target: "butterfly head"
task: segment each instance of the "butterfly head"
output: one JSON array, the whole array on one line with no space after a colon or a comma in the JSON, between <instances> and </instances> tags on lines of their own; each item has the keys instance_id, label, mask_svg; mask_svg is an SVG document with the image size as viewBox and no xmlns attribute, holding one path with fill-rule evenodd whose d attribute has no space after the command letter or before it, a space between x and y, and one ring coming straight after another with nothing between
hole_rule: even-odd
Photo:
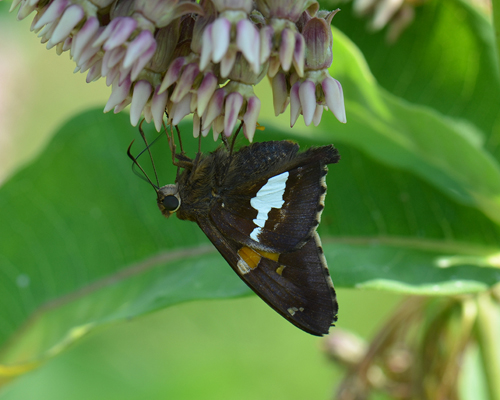
<instances>
[{"instance_id":1,"label":"butterfly head","mask_svg":"<svg viewBox=\"0 0 500 400\"><path fill-rule=\"evenodd\" d=\"M181 204L181 201L177 184L171 184L161 187L157 192L157 203L160 210L164 216L168 218L178 210Z\"/></svg>"}]
</instances>

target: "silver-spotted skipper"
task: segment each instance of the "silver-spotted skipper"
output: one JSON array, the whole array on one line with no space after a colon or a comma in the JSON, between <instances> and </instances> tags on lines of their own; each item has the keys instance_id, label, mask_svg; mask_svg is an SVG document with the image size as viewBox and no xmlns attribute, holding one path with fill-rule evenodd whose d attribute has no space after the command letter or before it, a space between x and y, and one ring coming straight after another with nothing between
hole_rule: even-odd
<instances>
[{"instance_id":1,"label":"silver-spotted skipper","mask_svg":"<svg viewBox=\"0 0 500 400\"><path fill-rule=\"evenodd\" d=\"M297 327L311 334L320 336L328 333L329 329L337 319L338 306L334 289L323 253L319 236L316 231L325 204L327 164L336 163L340 158L336 149L332 145L312 148L300 153L298 144L288 141L271 141L251 144L233 153L224 146L207 155L198 152L194 161L183 154L175 154L174 164L183 169L177 176L176 183L160 187L151 183L157 191L157 203L163 215L168 217L176 212L178 218L196 222L232 268L245 283L272 308ZM137 163L129 148L129 156ZM171 146L174 155L175 146Z\"/></svg>"}]
</instances>

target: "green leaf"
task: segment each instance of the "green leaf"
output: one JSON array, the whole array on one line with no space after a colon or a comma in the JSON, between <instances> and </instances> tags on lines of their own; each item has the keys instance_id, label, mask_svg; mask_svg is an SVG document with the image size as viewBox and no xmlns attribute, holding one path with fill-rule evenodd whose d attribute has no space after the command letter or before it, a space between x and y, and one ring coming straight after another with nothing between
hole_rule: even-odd
<instances>
[{"instance_id":1,"label":"green leaf","mask_svg":"<svg viewBox=\"0 0 500 400\"><path fill-rule=\"evenodd\" d=\"M424 15L417 14L413 35L405 34L395 46L387 46L382 34L369 35L364 27L365 21L350 18L351 11L347 7L335 17L335 25L349 32L368 54L370 65L374 65L377 75L373 76L363 56L353 42L337 30L333 30L335 59L330 72L343 86L348 124L340 125L330 113L324 113L320 126L325 138L350 144L385 164L408 170L424 179L464 204L479 208L496 222L500 222L500 148L500 115L492 104L500 104L500 83L497 78L491 27L482 17L460 1L448 0L444 2L431 2L419 8ZM481 57L477 59L478 74L471 84L471 93L462 89L457 93L455 81L462 79L471 80L466 74L471 70L461 66L470 56L458 50L456 42L450 44L452 51L443 53L443 61L435 65L437 48L445 47L444 42L453 41L455 36L466 37L480 49ZM440 84L431 85L432 101L424 101L415 95L429 86L423 76L432 76L431 71L441 75ZM410 79L401 77L407 71L401 64L401 60L418 61L413 57L419 57L419 64L426 65ZM389 81L398 80L408 83L403 91L392 90L397 96L380 87L376 79L382 79L382 84L387 87ZM449 106L459 102L459 119L450 118ZM466 19L466 24L454 24L457 14ZM446 27L444 33L429 35L428 26L440 32ZM302 131L318 134L318 129L305 128L301 123ZM450 65L456 65L451 73L447 74ZM289 133L297 136L297 126ZM475 102L487 101L479 108ZM463 61L453 62L452 55ZM264 112L272 106L263 105ZM478 130L477 126L484 127L485 131ZM286 124L284 117L279 120ZM462 112L467 107L467 113Z\"/></svg>"},{"instance_id":2,"label":"green leaf","mask_svg":"<svg viewBox=\"0 0 500 400\"><path fill-rule=\"evenodd\" d=\"M498 1L496 2L492 2L493 14L493 22L495 35L496 49L496 53L497 65L500 65L500 9Z\"/></svg>"},{"instance_id":3,"label":"green leaf","mask_svg":"<svg viewBox=\"0 0 500 400\"><path fill-rule=\"evenodd\" d=\"M337 43L335 50L340 60L335 67L334 72L343 85L346 96L347 124L340 126L330 112L324 115L320 127L326 136L332 136L333 126L335 140L343 141L361 149L372 157L392 166L408 170L430 182L450 196L465 204L477 207L496 222L500 222L500 169L498 161L486 150L478 137L477 132L468 125L444 116L429 108L410 104L380 88L364 65L363 59L349 40L336 31Z\"/></svg>"},{"instance_id":4,"label":"green leaf","mask_svg":"<svg viewBox=\"0 0 500 400\"><path fill-rule=\"evenodd\" d=\"M1 2L0 3L0 18L4 16L2 15L7 15L10 7L11 6L10 2L3 1Z\"/></svg>"},{"instance_id":5,"label":"green leaf","mask_svg":"<svg viewBox=\"0 0 500 400\"><path fill-rule=\"evenodd\" d=\"M388 167L343 144L337 144L343 159L340 163L330 169L328 185L328 201L319 231L325 245L325 251L335 283L342 287L358 287L383 289L416 294L448 294L484 290L500 279L500 269L483 268L498 266L499 256L500 228L477 209L459 204L420 178L400 170Z\"/></svg>"},{"instance_id":6,"label":"green leaf","mask_svg":"<svg viewBox=\"0 0 500 400\"><path fill-rule=\"evenodd\" d=\"M104 325L131 318L184 301L206 298L224 298L244 295L250 292L227 265L195 224L171 218L167 222L156 209L154 192L131 174L125 151L131 140L138 137L137 130L129 125L128 117L103 115L97 110L80 115L63 127L41 157L11 179L0 190L0 313L0 378L21 373L63 350L78 338ZM481 134L472 127L425 107L412 104L378 87L357 48L347 39L336 32L334 76L343 84L346 100L348 125L342 126L327 112L312 141L306 137L312 130L295 128L293 133L268 127L258 140L279 140L299 136L302 148L334 141L342 156L341 163L331 166L328 178L329 193L319 230L334 282L339 287L372 288L418 294L453 294L484 290L500 281L500 229L499 225L500 179L498 162L482 144ZM153 149L161 183L173 182L175 175L164 138ZM185 124L182 129L188 154L195 154L198 142L190 138L191 126ZM203 150L209 152L210 140L203 140ZM148 166L147 155L140 162Z\"/></svg>"},{"instance_id":7,"label":"green leaf","mask_svg":"<svg viewBox=\"0 0 500 400\"><path fill-rule=\"evenodd\" d=\"M41 157L6 183L0 192L0 219L6 222L1 226L0 259L0 323L3 348L1 359L4 375L32 367L63 350L72 342L102 325L134 317L187 300L231 297L250 293L246 287L231 270L195 224L172 218L166 221L156 208L154 191L131 174L130 162L124 153L130 141L138 136L136 130L130 126L126 115L108 116L96 110L77 117L62 128ZM328 177L329 193L320 232L336 286L355 287L372 287L409 292L445 294L481 290L500 280L500 270L478 267L482 263L486 266L500 234L497 226L477 210L454 203L431 186L406 172L394 170L371 160L359 152L339 144L343 159L340 164L332 166ZM162 183L174 181L175 169L171 166L165 139L154 146L156 166ZM447 268L436 267L436 260L458 254L468 256ZM190 127L183 127L187 154L194 154L197 144L190 136ZM265 139L284 139L286 135L267 128ZM471 220L482 229L469 230ZM300 142L303 147L314 143L305 139ZM450 215L454 217L447 224L443 220ZM147 166L147 158L140 161Z\"/></svg>"},{"instance_id":8,"label":"green leaf","mask_svg":"<svg viewBox=\"0 0 500 400\"><path fill-rule=\"evenodd\" d=\"M417 106L412 106L380 90L376 107L384 107L384 113L380 112L370 105L368 107L360 102L347 102L346 106L352 122L336 129L335 138L359 148L381 162L412 172L435 185L449 196L464 204L477 207L495 221L500 223L500 169L498 163L482 148L478 146L465 135L466 127L460 127L433 112ZM324 117L320 126L326 135L330 135L330 127L335 121L329 114Z\"/></svg>"},{"instance_id":9,"label":"green leaf","mask_svg":"<svg viewBox=\"0 0 500 400\"><path fill-rule=\"evenodd\" d=\"M154 191L132 174L126 150L131 140L138 137L137 130L129 125L128 116L103 116L101 111L94 111L79 116L64 126L40 158L4 185L0 194L1 217L0 268L0 342L9 346L1 353L3 363L38 362L58 352L67 344L96 326L121 319L126 319L179 302L203 298L233 297L248 293L248 289L228 268L197 226L174 218L166 222L157 209ZM156 164L166 182L174 181L175 169L169 163L171 157L161 157Z\"/></svg>"},{"instance_id":10,"label":"green leaf","mask_svg":"<svg viewBox=\"0 0 500 400\"><path fill-rule=\"evenodd\" d=\"M385 38L386 30L374 33L367 29L368 19L354 16L351 3L341 3L342 11L334 17L333 26L343 31L358 47L363 54L371 71L380 85L393 94L415 104L428 106L445 115L467 121L479 129L486 150L500 160L500 114L497 109L500 102L500 76L498 62L496 57L494 32L490 22L466 1L460 0L444 0L442 1L429 1L415 8L416 14L414 20L395 43L388 43ZM334 49L334 69L337 62L342 62L342 57ZM353 119L348 115L349 123Z\"/></svg>"}]
</instances>

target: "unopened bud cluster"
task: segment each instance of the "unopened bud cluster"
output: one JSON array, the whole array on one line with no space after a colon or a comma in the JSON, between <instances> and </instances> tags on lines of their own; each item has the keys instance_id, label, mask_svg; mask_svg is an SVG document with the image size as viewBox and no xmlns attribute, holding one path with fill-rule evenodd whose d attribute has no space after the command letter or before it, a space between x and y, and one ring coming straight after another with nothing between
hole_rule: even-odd
<instances>
[{"instance_id":1,"label":"unopened bud cluster","mask_svg":"<svg viewBox=\"0 0 500 400\"><path fill-rule=\"evenodd\" d=\"M75 71L87 72L87 83L104 77L112 92L104 111L119 112L129 105L131 122L135 126L143 114L147 122L153 121L157 129L161 129L165 111L172 125L177 125L186 115L193 114L193 133L205 136L212 130L215 140L222 131L227 136L231 135L238 120L244 121L243 130L249 141L253 139L261 104L252 87L267 75L272 85L275 115L282 114L290 103L292 127L301 113L306 125L319 123L324 109L330 109L341 123L346 121L342 88L339 82L330 76L328 70L333 60L331 22L336 12L319 11L318 2L310 0L203 0L199 2L177 0L14 0L11 10L19 6L18 18L22 19L36 11L31 27L49 48L55 47L59 54L69 51L77 66Z\"/></svg>"}]
</instances>

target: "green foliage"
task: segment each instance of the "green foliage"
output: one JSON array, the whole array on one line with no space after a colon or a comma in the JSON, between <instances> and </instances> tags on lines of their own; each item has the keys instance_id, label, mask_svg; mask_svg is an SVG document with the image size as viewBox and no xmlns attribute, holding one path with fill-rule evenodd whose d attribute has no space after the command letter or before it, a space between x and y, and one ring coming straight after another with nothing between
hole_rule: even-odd
<instances>
[{"instance_id":1,"label":"green foliage","mask_svg":"<svg viewBox=\"0 0 500 400\"><path fill-rule=\"evenodd\" d=\"M5 2L0 2L0 17L7 14L10 6L10 4L4 1Z\"/></svg>"},{"instance_id":2,"label":"green foliage","mask_svg":"<svg viewBox=\"0 0 500 400\"><path fill-rule=\"evenodd\" d=\"M491 25L465 3L450 0L429 2L417 10L416 20L394 45L386 45L382 33L369 35L347 6L334 18L335 32L333 76L343 84L348 123L343 127L327 112L319 127L293 132L302 147L334 142L343 157L340 163L329 168L327 201L319 231L334 283L339 288L370 288L411 294L442 295L482 292L500 281L500 81ZM40 157L5 183L0 193L0 364L17 366L6 375L20 373L55 355L77 339L100 326L133 318L162 308L190 300L234 297L250 294L247 288L236 276L194 223L163 218L156 207L154 191L132 175L125 148L138 134L125 115L104 115L99 109L76 116L60 129ZM161 184L172 183L176 174L164 138L153 147ZM262 121L268 128L256 140L282 140L291 135L269 121ZM195 154L197 143L190 135L191 127L187 124L181 126L188 154ZM214 145L205 139L204 149Z\"/></svg>"}]
</instances>

